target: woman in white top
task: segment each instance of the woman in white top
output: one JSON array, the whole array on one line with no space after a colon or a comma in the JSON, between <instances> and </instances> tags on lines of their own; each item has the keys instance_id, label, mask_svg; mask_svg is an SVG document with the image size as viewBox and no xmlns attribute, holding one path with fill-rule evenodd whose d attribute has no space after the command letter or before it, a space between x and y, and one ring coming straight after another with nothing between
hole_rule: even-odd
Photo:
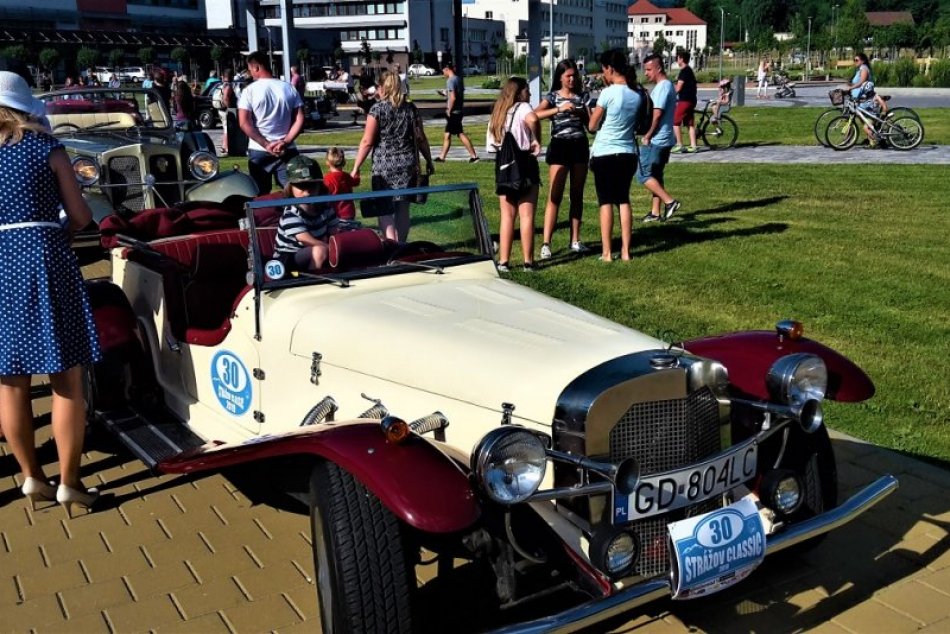
<instances>
[{"instance_id":1,"label":"woman in white top","mask_svg":"<svg viewBox=\"0 0 950 634\"><path fill-rule=\"evenodd\" d=\"M533 255L534 219L540 181L537 157L540 152L540 122L528 103L530 92L526 79L514 76L507 81L494 105L487 136L490 144L497 148L502 146L506 133L510 132L518 147L517 168L522 178L516 190L499 187L496 180L496 192L499 196L500 209L499 258L498 268L500 272L507 272L513 239L516 210L520 220L520 234L525 272L534 269ZM500 151L496 156L496 161L503 157Z\"/></svg>"},{"instance_id":2,"label":"woman in white top","mask_svg":"<svg viewBox=\"0 0 950 634\"><path fill-rule=\"evenodd\" d=\"M756 98L768 98L767 88L768 86L768 73L770 69L770 64L768 58L761 58L759 64L757 72L757 79L758 85L756 94Z\"/></svg>"}]
</instances>

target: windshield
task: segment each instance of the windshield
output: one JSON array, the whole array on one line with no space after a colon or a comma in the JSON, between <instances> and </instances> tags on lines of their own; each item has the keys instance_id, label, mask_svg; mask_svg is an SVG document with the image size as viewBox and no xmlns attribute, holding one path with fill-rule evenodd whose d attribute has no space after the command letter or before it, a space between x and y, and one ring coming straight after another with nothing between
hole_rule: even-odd
<instances>
[{"instance_id":1,"label":"windshield","mask_svg":"<svg viewBox=\"0 0 950 634\"><path fill-rule=\"evenodd\" d=\"M159 130L169 130L172 122L167 105L157 91L142 89L115 89L101 88L89 89L81 88L65 89L38 96L45 103L46 115L54 132L59 134L87 130L121 130L139 127L146 127Z\"/></svg>"},{"instance_id":2,"label":"windshield","mask_svg":"<svg viewBox=\"0 0 950 634\"><path fill-rule=\"evenodd\" d=\"M248 203L245 223L250 229L255 286L262 289L322 283L424 270L439 273L447 267L491 258L492 250L491 241L481 208L476 185L463 184L418 188L385 192L365 192L344 195L258 200ZM355 219L341 224L341 229L328 237L329 257L318 270L296 265L292 252L278 245L277 237L279 220L287 205L311 204L316 211L332 205L345 208L351 202L355 208ZM381 238L377 217L380 211L390 209L392 195L405 197L413 201L410 206L410 227L407 240L398 242Z\"/></svg>"}]
</instances>

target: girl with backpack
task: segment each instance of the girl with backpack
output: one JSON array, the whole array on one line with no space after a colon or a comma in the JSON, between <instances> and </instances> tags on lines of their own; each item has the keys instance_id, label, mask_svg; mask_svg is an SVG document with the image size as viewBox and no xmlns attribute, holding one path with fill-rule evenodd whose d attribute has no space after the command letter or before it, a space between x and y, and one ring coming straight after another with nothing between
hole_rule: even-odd
<instances>
[{"instance_id":1,"label":"girl with backpack","mask_svg":"<svg viewBox=\"0 0 950 634\"><path fill-rule=\"evenodd\" d=\"M637 116L641 103L641 96L631 88L636 85L635 70L631 69L622 51L615 49L603 53L599 59L607 87L601 93L590 117L589 130L597 133L591 149L590 169L593 173L600 214L602 253L601 260L607 262L612 261L613 207L618 207L621 229L621 242L620 259L629 261L632 229L632 214L630 202L630 187L637 168L637 154L635 136Z\"/></svg>"},{"instance_id":2,"label":"girl with backpack","mask_svg":"<svg viewBox=\"0 0 950 634\"><path fill-rule=\"evenodd\" d=\"M496 192L499 196L500 210L499 253L498 271L508 272L510 255L513 241L515 216L520 217L520 234L525 272L534 270L533 253L534 217L538 196L540 180L537 157L540 153L540 126L539 119L528 103L530 92L526 80L520 77L512 77L507 81L494 105L488 129L488 142L498 150L496 156Z\"/></svg>"}]
</instances>

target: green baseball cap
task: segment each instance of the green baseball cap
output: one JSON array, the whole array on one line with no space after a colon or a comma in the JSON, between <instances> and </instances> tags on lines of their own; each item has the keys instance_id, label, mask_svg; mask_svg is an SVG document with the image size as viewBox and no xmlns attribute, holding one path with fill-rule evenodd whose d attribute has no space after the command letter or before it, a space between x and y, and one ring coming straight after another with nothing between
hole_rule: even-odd
<instances>
[{"instance_id":1,"label":"green baseball cap","mask_svg":"<svg viewBox=\"0 0 950 634\"><path fill-rule=\"evenodd\" d=\"M312 159L302 155L298 155L289 160L286 167L287 179L290 184L302 184L323 183L323 175L319 164Z\"/></svg>"}]
</instances>

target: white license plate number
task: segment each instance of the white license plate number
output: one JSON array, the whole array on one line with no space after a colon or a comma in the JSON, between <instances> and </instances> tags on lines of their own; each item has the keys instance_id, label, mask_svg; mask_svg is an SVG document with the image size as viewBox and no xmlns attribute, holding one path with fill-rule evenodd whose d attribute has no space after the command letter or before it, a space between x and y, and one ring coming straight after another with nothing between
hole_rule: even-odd
<instances>
[{"instance_id":1,"label":"white license plate number","mask_svg":"<svg viewBox=\"0 0 950 634\"><path fill-rule=\"evenodd\" d=\"M614 523L620 523L652 516L685 507L718 496L755 476L757 461L757 444L750 440L726 454L705 462L675 471L643 477L629 496L615 494Z\"/></svg>"}]
</instances>

